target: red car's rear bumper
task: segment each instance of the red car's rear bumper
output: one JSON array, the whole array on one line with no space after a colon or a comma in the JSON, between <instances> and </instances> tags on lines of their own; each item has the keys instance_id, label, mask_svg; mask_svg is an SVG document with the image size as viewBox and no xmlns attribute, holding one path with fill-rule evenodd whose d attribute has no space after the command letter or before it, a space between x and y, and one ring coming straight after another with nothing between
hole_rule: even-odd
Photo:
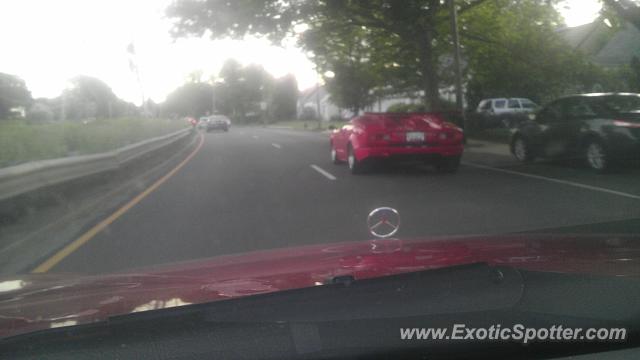
<instances>
[{"instance_id":1,"label":"red car's rear bumper","mask_svg":"<svg viewBox=\"0 0 640 360\"><path fill-rule=\"evenodd\" d=\"M416 160L425 159L425 160L446 157L460 156L463 152L463 144L458 145L431 145L409 146L393 146L371 147L363 147L354 149L356 157L359 161L372 158L373 159L412 159Z\"/></svg>"}]
</instances>

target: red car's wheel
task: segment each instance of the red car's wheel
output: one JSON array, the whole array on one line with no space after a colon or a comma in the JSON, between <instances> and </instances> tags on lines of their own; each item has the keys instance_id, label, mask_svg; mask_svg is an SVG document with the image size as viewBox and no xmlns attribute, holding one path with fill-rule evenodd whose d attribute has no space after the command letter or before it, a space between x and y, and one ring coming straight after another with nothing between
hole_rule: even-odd
<instances>
[{"instance_id":1,"label":"red car's wheel","mask_svg":"<svg viewBox=\"0 0 640 360\"><path fill-rule=\"evenodd\" d=\"M331 144L331 150L330 154L331 160L333 164L339 164L341 161L338 159L336 150L333 144Z\"/></svg>"},{"instance_id":2,"label":"red car's wheel","mask_svg":"<svg viewBox=\"0 0 640 360\"><path fill-rule=\"evenodd\" d=\"M363 164L359 161L357 159L354 152L352 147L350 143L347 147L347 160L349 167L350 170L352 174L361 174L363 171Z\"/></svg>"}]
</instances>

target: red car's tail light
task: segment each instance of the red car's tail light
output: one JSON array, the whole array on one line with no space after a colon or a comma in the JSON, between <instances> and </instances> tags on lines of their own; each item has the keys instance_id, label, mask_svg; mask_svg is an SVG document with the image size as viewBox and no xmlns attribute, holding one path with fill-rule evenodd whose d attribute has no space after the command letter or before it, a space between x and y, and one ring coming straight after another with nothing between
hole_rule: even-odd
<instances>
[{"instance_id":1,"label":"red car's tail light","mask_svg":"<svg viewBox=\"0 0 640 360\"><path fill-rule=\"evenodd\" d=\"M462 133L458 131L443 131L439 133L438 132L437 140L439 143L444 144L456 144L461 142L462 140Z\"/></svg>"}]
</instances>

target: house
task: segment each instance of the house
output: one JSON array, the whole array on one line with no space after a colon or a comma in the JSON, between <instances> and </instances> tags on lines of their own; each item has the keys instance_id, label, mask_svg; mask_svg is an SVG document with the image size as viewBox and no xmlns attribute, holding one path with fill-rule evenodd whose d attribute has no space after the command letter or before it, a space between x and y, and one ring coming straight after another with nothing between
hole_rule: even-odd
<instances>
[{"instance_id":1,"label":"house","mask_svg":"<svg viewBox=\"0 0 640 360\"><path fill-rule=\"evenodd\" d=\"M609 67L616 67L629 64L634 56L640 58L640 31L630 23L624 23L620 29L613 29L608 26L600 18L592 23L575 27L559 29L558 33L571 47L584 53L590 58L592 62L598 65Z\"/></svg>"},{"instance_id":2,"label":"house","mask_svg":"<svg viewBox=\"0 0 640 360\"><path fill-rule=\"evenodd\" d=\"M326 86L314 86L316 87L309 88L301 92L298 99L297 110L298 119L315 119L319 118L323 121L328 121L336 117L347 118L354 116L350 111L341 109L330 101L330 96L325 87Z\"/></svg>"}]
</instances>

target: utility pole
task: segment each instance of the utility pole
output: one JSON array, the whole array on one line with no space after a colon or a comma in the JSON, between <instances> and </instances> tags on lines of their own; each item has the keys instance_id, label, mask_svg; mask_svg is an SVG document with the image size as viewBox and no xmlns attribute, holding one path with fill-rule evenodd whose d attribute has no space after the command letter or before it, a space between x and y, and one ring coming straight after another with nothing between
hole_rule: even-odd
<instances>
[{"instance_id":1,"label":"utility pole","mask_svg":"<svg viewBox=\"0 0 640 360\"><path fill-rule=\"evenodd\" d=\"M216 107L215 103L216 99L215 94L215 82L213 82L212 87L212 106L211 113L213 116L216 112Z\"/></svg>"},{"instance_id":2,"label":"utility pole","mask_svg":"<svg viewBox=\"0 0 640 360\"><path fill-rule=\"evenodd\" d=\"M456 104L457 109L461 112L462 120L462 128L466 131L466 118L464 110L462 83L462 76L460 56L460 47L457 20L457 11L455 3L455 0L448 0L450 13L451 30L453 38L454 54L455 80Z\"/></svg>"},{"instance_id":3,"label":"utility pole","mask_svg":"<svg viewBox=\"0 0 640 360\"><path fill-rule=\"evenodd\" d=\"M322 122L321 108L320 95L320 86L319 81L316 85L316 102L317 112L318 122L317 126L319 130L322 126L321 124Z\"/></svg>"},{"instance_id":4,"label":"utility pole","mask_svg":"<svg viewBox=\"0 0 640 360\"><path fill-rule=\"evenodd\" d=\"M135 47L132 41L127 47L127 51L129 55L129 62L130 70L135 73L138 84L140 88L141 97L142 101L142 107L145 118L148 112L147 107L144 91L143 85L141 79L139 68L136 59L136 54Z\"/></svg>"},{"instance_id":5,"label":"utility pole","mask_svg":"<svg viewBox=\"0 0 640 360\"><path fill-rule=\"evenodd\" d=\"M61 121L65 121L67 116L66 110L67 104L67 90L65 89L62 94L62 102L60 119Z\"/></svg>"}]
</instances>

